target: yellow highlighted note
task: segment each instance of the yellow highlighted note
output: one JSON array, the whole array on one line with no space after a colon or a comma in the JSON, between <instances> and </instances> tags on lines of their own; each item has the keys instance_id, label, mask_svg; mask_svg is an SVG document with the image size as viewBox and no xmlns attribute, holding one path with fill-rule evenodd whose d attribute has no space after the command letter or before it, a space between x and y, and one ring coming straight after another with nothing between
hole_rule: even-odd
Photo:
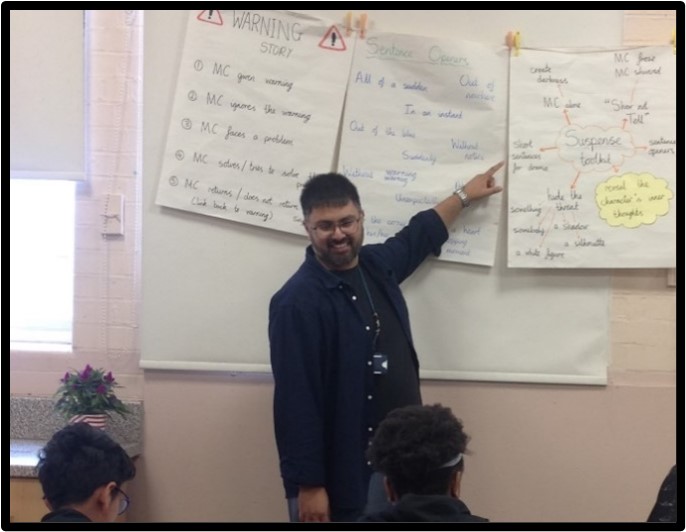
<instances>
[{"instance_id":1,"label":"yellow highlighted note","mask_svg":"<svg viewBox=\"0 0 686 532\"><path fill-rule=\"evenodd\" d=\"M614 176L596 187L596 203L599 209L600 217L612 226L623 226L629 228L634 228L644 224L654 224L658 216L664 216L669 210L669 202L675 195L667 186L667 181L647 173L628 173L621 176Z\"/></svg>"}]
</instances>

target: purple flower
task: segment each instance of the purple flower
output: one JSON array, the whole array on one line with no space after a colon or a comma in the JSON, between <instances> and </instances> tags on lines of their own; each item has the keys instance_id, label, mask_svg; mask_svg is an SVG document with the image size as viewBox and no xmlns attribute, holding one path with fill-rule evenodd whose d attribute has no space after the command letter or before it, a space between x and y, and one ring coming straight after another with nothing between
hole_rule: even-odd
<instances>
[{"instance_id":1,"label":"purple flower","mask_svg":"<svg viewBox=\"0 0 686 532\"><path fill-rule=\"evenodd\" d=\"M80 376L82 380L88 379L91 374L93 370L93 368L88 364L87 364Z\"/></svg>"},{"instance_id":2,"label":"purple flower","mask_svg":"<svg viewBox=\"0 0 686 532\"><path fill-rule=\"evenodd\" d=\"M103 368L94 368L88 363L83 370L73 370L64 374L60 381L60 386L55 395L59 396L56 405L56 409L68 417L82 414L93 413L93 407L99 412L107 412L112 411L124 415L131 411L116 396L113 389L118 386L112 371L105 372Z\"/></svg>"}]
</instances>

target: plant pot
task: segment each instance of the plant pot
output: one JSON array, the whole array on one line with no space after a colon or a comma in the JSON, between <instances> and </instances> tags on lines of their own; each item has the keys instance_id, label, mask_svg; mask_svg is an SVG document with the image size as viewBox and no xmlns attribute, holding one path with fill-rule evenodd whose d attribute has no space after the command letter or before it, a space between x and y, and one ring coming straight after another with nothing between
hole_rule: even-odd
<instances>
[{"instance_id":1,"label":"plant pot","mask_svg":"<svg viewBox=\"0 0 686 532\"><path fill-rule=\"evenodd\" d=\"M98 429L105 430L107 425L108 416L105 414L85 414L81 415L76 415L69 419L69 424L73 424L82 422L90 425Z\"/></svg>"}]
</instances>

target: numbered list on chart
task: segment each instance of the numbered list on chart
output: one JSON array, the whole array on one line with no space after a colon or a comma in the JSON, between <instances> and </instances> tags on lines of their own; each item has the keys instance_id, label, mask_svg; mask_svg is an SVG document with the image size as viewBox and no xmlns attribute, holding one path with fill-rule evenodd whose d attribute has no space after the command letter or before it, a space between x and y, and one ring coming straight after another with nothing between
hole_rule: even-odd
<instances>
[{"instance_id":1,"label":"numbered list on chart","mask_svg":"<svg viewBox=\"0 0 686 532\"><path fill-rule=\"evenodd\" d=\"M336 138L352 54L352 45L335 24L286 12L223 10L206 10L190 12L156 198L156 204L294 233L302 233L299 193L304 182L313 174L330 171L333 164Z\"/></svg>"}]
</instances>

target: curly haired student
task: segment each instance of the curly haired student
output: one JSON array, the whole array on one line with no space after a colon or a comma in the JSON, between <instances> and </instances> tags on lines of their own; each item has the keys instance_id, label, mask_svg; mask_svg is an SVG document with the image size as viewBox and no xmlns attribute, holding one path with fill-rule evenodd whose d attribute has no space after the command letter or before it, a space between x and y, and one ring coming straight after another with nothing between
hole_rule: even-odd
<instances>
[{"instance_id":1,"label":"curly haired student","mask_svg":"<svg viewBox=\"0 0 686 532\"><path fill-rule=\"evenodd\" d=\"M472 515L466 505L459 498L461 481L464 468L464 456L469 438L463 431L462 423L454 416L450 409L439 404L422 406L413 405L393 410L381 423L367 453L374 469L384 474L386 491L392 506L387 510L363 516L360 521L405 522L484 522L488 519Z\"/></svg>"}]
</instances>

